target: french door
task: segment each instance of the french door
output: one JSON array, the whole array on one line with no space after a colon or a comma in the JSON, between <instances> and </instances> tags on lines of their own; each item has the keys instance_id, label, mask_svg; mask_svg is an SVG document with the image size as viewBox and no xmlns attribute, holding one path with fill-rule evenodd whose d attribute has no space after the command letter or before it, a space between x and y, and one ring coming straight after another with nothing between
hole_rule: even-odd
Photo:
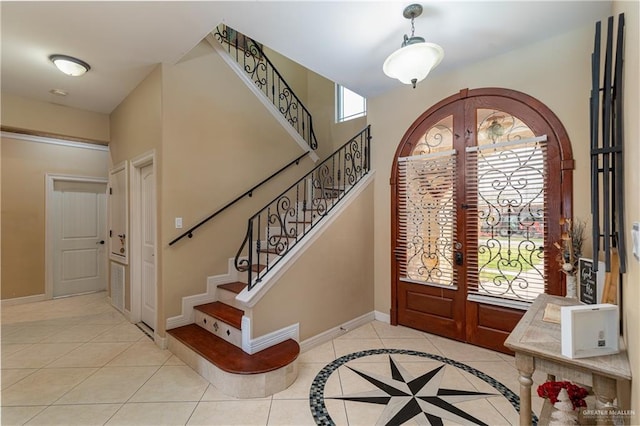
<instances>
[{"instance_id":1,"label":"french door","mask_svg":"<svg viewBox=\"0 0 640 426\"><path fill-rule=\"evenodd\" d=\"M503 342L529 305L540 293L563 294L563 284L556 260L557 251L552 244L561 238L560 217L571 217L571 171L573 167L570 144L562 125L552 112L538 101L521 93L503 89L478 89L463 91L442 101L424 113L409 129L397 149L392 172L392 322L447 337L506 352Z\"/></svg>"}]
</instances>

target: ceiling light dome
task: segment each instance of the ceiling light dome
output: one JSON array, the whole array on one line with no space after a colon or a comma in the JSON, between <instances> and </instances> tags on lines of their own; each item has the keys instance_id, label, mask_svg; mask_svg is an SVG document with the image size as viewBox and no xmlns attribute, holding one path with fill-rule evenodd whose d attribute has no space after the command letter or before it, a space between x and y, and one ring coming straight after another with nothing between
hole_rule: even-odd
<instances>
[{"instance_id":1,"label":"ceiling light dome","mask_svg":"<svg viewBox=\"0 0 640 426\"><path fill-rule=\"evenodd\" d=\"M49 57L49 58L61 72L70 76L80 76L84 74L92 68L85 62L79 59L70 56L64 55L56 54Z\"/></svg>"},{"instance_id":2,"label":"ceiling light dome","mask_svg":"<svg viewBox=\"0 0 640 426\"><path fill-rule=\"evenodd\" d=\"M439 64L444 56L444 50L437 44L425 42L425 38L414 36L414 18L421 15L422 11L422 6L418 4L412 4L404 9L403 16L411 21L412 30L411 37L405 35L401 48L392 53L385 61L383 65L383 72L389 77L398 79L405 84L412 84L414 89L417 83L425 78L433 68Z\"/></svg>"}]
</instances>

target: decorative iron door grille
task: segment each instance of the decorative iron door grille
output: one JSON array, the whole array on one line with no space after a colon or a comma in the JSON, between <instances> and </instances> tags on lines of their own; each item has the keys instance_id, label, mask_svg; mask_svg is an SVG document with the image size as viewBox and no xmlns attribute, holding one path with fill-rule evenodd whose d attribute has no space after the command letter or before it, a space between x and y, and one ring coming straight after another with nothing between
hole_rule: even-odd
<instances>
[{"instance_id":1,"label":"decorative iron door grille","mask_svg":"<svg viewBox=\"0 0 640 426\"><path fill-rule=\"evenodd\" d=\"M411 156L398 158L399 224L398 250L401 254L400 279L404 281L457 288L455 261L456 246L466 248L460 260L465 259L467 264L466 289L471 300L479 300L479 296L529 302L545 291L545 261L544 250L546 206L546 136L536 137L530 128L517 117L498 110L477 109L477 145L466 146L463 167L467 169L464 175L466 235L457 240L456 208L460 197L456 197L457 165L457 151L453 147L453 135L450 116L429 128L417 142Z\"/></svg>"}]
</instances>

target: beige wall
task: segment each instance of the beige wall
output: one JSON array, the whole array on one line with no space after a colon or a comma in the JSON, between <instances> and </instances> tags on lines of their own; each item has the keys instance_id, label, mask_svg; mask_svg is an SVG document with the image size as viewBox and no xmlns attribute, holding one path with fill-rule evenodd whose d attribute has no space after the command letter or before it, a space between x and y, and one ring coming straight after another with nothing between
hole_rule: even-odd
<instances>
[{"instance_id":1,"label":"beige wall","mask_svg":"<svg viewBox=\"0 0 640 426\"><path fill-rule=\"evenodd\" d=\"M107 178L108 152L26 141L4 136L0 145L2 216L1 214L2 256L2 300L45 294L45 177L46 173ZM109 141L108 115L80 110L50 103L37 101L2 92L1 103L1 116L2 126L26 131L30 133L55 135L78 140L86 140L103 144Z\"/></svg>"},{"instance_id":2,"label":"beige wall","mask_svg":"<svg viewBox=\"0 0 640 426\"><path fill-rule=\"evenodd\" d=\"M182 297L205 292L207 277L227 273L228 259L236 255L246 231L247 219L299 176L313 167L311 160L306 159L254 193L253 197L244 199L196 231L192 239L185 239L172 246L168 246L169 241L303 153L301 149L249 89L239 79L217 53L212 51L208 54L197 55L174 66L165 67L163 79L163 155L165 159L163 165L162 236L164 297L167 317L180 315ZM174 217L183 217L185 229L177 230L174 226Z\"/></svg>"},{"instance_id":3,"label":"beige wall","mask_svg":"<svg viewBox=\"0 0 640 426\"><path fill-rule=\"evenodd\" d=\"M363 117L336 123L335 118L335 83L315 73L309 71L309 91L310 95L309 108L313 113L315 130L319 140L319 145L318 154L323 158L328 156L367 126L367 117Z\"/></svg>"},{"instance_id":4,"label":"beige wall","mask_svg":"<svg viewBox=\"0 0 640 426\"><path fill-rule=\"evenodd\" d=\"M328 156L367 126L367 117L355 119L340 123L335 122L335 83L312 71L265 47L267 54L269 58L311 113L313 118L314 131L318 140L318 148L316 153L322 160Z\"/></svg>"},{"instance_id":5,"label":"beige wall","mask_svg":"<svg viewBox=\"0 0 640 426\"><path fill-rule=\"evenodd\" d=\"M226 273L228 259L235 256L246 230L247 219L285 187L316 165L306 159L234 206L198 230L192 239L185 239L172 246L167 245L171 240L302 153L299 147L215 52L203 41L177 64L160 66L111 114L111 165L130 159L154 148L158 162L158 198L159 322L158 331L162 336L166 318L180 314L182 297L205 292L206 277ZM325 130L325 136L319 136L320 156L324 157L366 125L365 119L359 121L356 131L353 124L337 125L333 122L334 87L332 83L269 50L270 57L303 101L314 113L314 124ZM174 227L174 217L183 217L184 228L179 230ZM126 307L130 310L129 291L129 272L127 268ZM335 132L345 139L335 143L332 139Z\"/></svg>"},{"instance_id":6,"label":"beige wall","mask_svg":"<svg viewBox=\"0 0 640 426\"><path fill-rule=\"evenodd\" d=\"M162 140L162 66L157 66L146 79L137 86L114 110L110 116L110 125L111 141L110 146L112 165L134 158L152 150L159 150ZM160 156L160 151L155 153Z\"/></svg>"},{"instance_id":7,"label":"beige wall","mask_svg":"<svg viewBox=\"0 0 640 426\"><path fill-rule=\"evenodd\" d=\"M633 222L640 222L640 167L640 125L639 121L640 113L640 86L639 81L640 71L640 57L638 40L640 40L640 3L636 1L614 2L614 14L625 13L625 30L624 97L625 103L624 107L625 173L625 237L631 243L631 235L630 230ZM633 377L631 397L631 408L635 413L630 423L636 425L640 423L640 315L638 307L640 306L640 262L634 258L629 244L627 259L628 271L623 280L623 305L624 331Z\"/></svg>"},{"instance_id":8,"label":"beige wall","mask_svg":"<svg viewBox=\"0 0 640 426\"><path fill-rule=\"evenodd\" d=\"M566 128L572 144L576 167L574 174L574 217L586 218L590 215L589 194L589 124L588 100L590 87L590 58L593 41L593 29L589 26L470 66L458 71L432 75L418 85L416 89L404 85L382 96L369 100L369 121L372 126L373 169L377 172L375 197L376 233L375 237L376 263L375 280L376 310L389 314L390 304L390 192L389 179L395 151L404 133L423 112L440 100L456 93L465 88L500 87L517 90L528 94L546 104L559 118Z\"/></svg>"},{"instance_id":9,"label":"beige wall","mask_svg":"<svg viewBox=\"0 0 640 426\"><path fill-rule=\"evenodd\" d=\"M373 224L373 184L369 184L359 196L336 219L288 270L259 302L253 309L252 330L254 338L296 323L300 323L300 340L305 340L362 315L369 313L373 310Z\"/></svg>"},{"instance_id":10,"label":"beige wall","mask_svg":"<svg viewBox=\"0 0 640 426\"><path fill-rule=\"evenodd\" d=\"M2 92L2 109L1 118L2 126L26 130L37 133L64 136L107 144L109 140L109 115L81 110L52 103L38 101Z\"/></svg>"},{"instance_id":11,"label":"beige wall","mask_svg":"<svg viewBox=\"0 0 640 426\"><path fill-rule=\"evenodd\" d=\"M162 187L161 183L162 167L162 67L158 66L112 112L110 116L110 131L111 137L109 166L113 167L125 161L129 162L139 156L153 152L156 170L156 207L160 205L162 197ZM131 310L130 266L125 267L125 310ZM158 291L157 308L158 318L162 318L163 309L162 292ZM162 272L159 267L157 278L158 287L162 289ZM158 249L157 265L162 265L162 253ZM162 222L161 210L157 209L157 224ZM156 224L157 240L161 239L160 227ZM129 205L130 207L132 194L129 193ZM131 234L131 227L127 233Z\"/></svg>"},{"instance_id":12,"label":"beige wall","mask_svg":"<svg viewBox=\"0 0 640 426\"><path fill-rule=\"evenodd\" d=\"M45 294L45 230L46 216L45 201L46 197L45 177L47 173L88 177L107 178L108 152L89 149L33 142L6 137L1 138L1 181L2 213L1 217L2 253L2 281L1 300Z\"/></svg>"}]
</instances>

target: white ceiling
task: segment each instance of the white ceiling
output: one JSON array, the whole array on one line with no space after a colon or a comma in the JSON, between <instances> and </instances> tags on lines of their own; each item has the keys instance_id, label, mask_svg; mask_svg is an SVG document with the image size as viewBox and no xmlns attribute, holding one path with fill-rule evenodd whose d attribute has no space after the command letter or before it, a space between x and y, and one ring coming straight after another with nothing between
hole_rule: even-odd
<instances>
[{"instance_id":1,"label":"white ceiling","mask_svg":"<svg viewBox=\"0 0 640 426\"><path fill-rule=\"evenodd\" d=\"M331 80L338 82L368 98L401 85L383 74L382 67L385 58L401 44L403 34L410 32L410 22L402 17L402 10L412 1L298 1L274 2L270 1L78 2L1 2L1 83L3 92L109 114L149 73L159 63L176 63L222 21L230 26ZM611 14L611 1L438 1L423 3L425 11L415 22L416 34L442 46L446 57L433 73L442 73L584 25L589 25ZM47 57L55 53L71 55L88 62L93 69L80 78L69 77L57 71ZM63 98L49 93L50 89L64 89L70 94Z\"/></svg>"}]
</instances>

